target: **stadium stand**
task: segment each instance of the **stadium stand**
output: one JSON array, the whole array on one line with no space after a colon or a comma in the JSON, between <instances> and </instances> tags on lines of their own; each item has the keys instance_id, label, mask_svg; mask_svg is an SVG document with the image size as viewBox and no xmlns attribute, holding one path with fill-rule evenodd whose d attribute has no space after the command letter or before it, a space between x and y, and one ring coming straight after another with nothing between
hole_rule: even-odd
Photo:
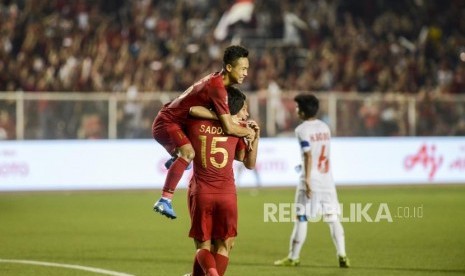
<instances>
[{"instance_id":1,"label":"stadium stand","mask_svg":"<svg viewBox=\"0 0 465 276\"><path fill-rule=\"evenodd\" d=\"M227 0L165 1L79 0L75 1L55 0L28 1L20 0L0 0L0 91L49 92L91 92L136 93L181 92L200 76L220 69L222 49L233 42L242 44L251 49L249 78L243 86L243 90L260 95L269 93L275 87L284 94L299 91L414 95L423 105L420 113L428 118L437 116L443 108L427 104L438 97L454 96L465 93L465 1L448 1L447 5L441 1L431 0L393 1L346 0L312 1L249 0L254 8L248 21L238 21L226 26L221 40L213 34L220 20L238 1ZM370 127L369 121L366 128L348 135L376 136L405 134L394 129L390 134ZM455 135L461 131L442 130L433 134L427 124L416 131L415 135ZM374 113L382 114L387 108L361 106L356 111L362 118ZM452 114L454 125L465 125L463 113ZM9 129L8 106L2 103L4 126ZM46 102L40 108L46 110Z\"/></svg>"}]
</instances>

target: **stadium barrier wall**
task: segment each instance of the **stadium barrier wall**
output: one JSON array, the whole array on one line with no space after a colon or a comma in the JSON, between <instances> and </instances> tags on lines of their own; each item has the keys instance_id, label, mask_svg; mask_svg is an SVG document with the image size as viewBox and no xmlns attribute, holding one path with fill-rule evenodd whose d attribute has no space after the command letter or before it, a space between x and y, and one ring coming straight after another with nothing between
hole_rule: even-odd
<instances>
[{"instance_id":1,"label":"stadium barrier wall","mask_svg":"<svg viewBox=\"0 0 465 276\"><path fill-rule=\"evenodd\" d=\"M178 96L181 92L166 92L158 91L133 94L125 93L34 92L0 92L0 116L3 122L0 126L0 140L56 140L79 139L151 139L151 124L154 117L164 104ZM465 95L440 94L433 97L427 97L422 94L388 93L349 93L332 91L330 92L316 92L320 100L319 117L330 125L333 136L338 137L447 136L463 136L465 132ZM295 113L295 103L293 99L297 91L282 91L282 93L265 93L265 91L250 91L247 95L250 116L260 124L263 137L289 137L294 135L294 129L300 122Z\"/></svg>"},{"instance_id":2,"label":"stadium barrier wall","mask_svg":"<svg viewBox=\"0 0 465 276\"><path fill-rule=\"evenodd\" d=\"M169 156L162 147L152 140L70 140L52 141L0 141L0 191L74 190L117 189L161 189L166 173L163 165ZM331 156L331 164L337 185L420 184L465 183L465 137L408 137L390 138L333 138ZM256 172L238 169L239 172L236 176L238 187L271 186L295 186L299 179L299 174L294 167L300 163L300 154L298 146L294 138L263 138L260 143ZM179 187L185 188L192 172L191 170L185 173Z\"/></svg>"}]
</instances>

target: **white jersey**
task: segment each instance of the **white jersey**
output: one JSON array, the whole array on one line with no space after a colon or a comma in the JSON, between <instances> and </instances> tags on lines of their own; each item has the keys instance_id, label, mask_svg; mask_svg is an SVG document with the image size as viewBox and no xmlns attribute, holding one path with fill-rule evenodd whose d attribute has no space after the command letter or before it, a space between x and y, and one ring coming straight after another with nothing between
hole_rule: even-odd
<instances>
[{"instance_id":1,"label":"white jersey","mask_svg":"<svg viewBox=\"0 0 465 276\"><path fill-rule=\"evenodd\" d=\"M312 156L311 181L311 190L317 192L331 192L336 191L335 185L332 174L330 158L330 146L331 134L328 125L319 119L315 119L313 120L306 120L296 127L295 131L301 150L301 163L302 167L299 188L305 190L304 179L304 153L310 151Z\"/></svg>"}]
</instances>

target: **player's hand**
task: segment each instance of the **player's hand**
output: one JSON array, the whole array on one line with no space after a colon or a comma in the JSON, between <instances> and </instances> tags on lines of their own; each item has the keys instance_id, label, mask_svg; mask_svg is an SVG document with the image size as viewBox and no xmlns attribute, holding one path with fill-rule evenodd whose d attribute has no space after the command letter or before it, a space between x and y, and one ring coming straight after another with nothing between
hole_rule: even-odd
<instances>
[{"instance_id":1,"label":"player's hand","mask_svg":"<svg viewBox=\"0 0 465 276\"><path fill-rule=\"evenodd\" d=\"M305 185L306 189L305 191L307 198L311 198L312 192L311 186L309 182L307 181L305 181Z\"/></svg>"},{"instance_id":2,"label":"player's hand","mask_svg":"<svg viewBox=\"0 0 465 276\"><path fill-rule=\"evenodd\" d=\"M309 198L310 200L312 193L312 191L310 187L307 187L306 190L306 194L307 198Z\"/></svg>"},{"instance_id":3,"label":"player's hand","mask_svg":"<svg viewBox=\"0 0 465 276\"><path fill-rule=\"evenodd\" d=\"M247 126L254 130L257 133L259 133L260 129L259 125L253 120L249 120L248 122L247 120Z\"/></svg>"},{"instance_id":4,"label":"player's hand","mask_svg":"<svg viewBox=\"0 0 465 276\"><path fill-rule=\"evenodd\" d=\"M248 122L247 120L247 127L255 132L255 135L254 140L248 140L249 148L250 151L252 148L252 142L256 140L260 137L260 128L258 124L253 120L249 120Z\"/></svg>"},{"instance_id":5,"label":"player's hand","mask_svg":"<svg viewBox=\"0 0 465 276\"><path fill-rule=\"evenodd\" d=\"M250 142L254 140L255 138L256 133L255 132L254 130L248 127L247 128L248 133L245 137L248 142Z\"/></svg>"}]
</instances>

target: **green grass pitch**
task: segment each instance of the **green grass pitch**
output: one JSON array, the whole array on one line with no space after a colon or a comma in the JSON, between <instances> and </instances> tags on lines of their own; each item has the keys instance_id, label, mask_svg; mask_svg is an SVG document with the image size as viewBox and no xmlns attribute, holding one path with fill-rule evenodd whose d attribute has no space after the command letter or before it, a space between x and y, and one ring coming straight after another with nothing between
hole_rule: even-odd
<instances>
[{"instance_id":1,"label":"green grass pitch","mask_svg":"<svg viewBox=\"0 0 465 276\"><path fill-rule=\"evenodd\" d=\"M293 268L273 267L272 262L287 255L290 232L293 226L291 222L264 222L264 203L293 203L294 188L239 189L239 232L226 275L456 275L465 274L465 185L432 185L423 186L343 187L338 188L339 198L344 207L344 216L349 217L350 205L359 203L363 206L373 203L366 214L374 220L380 205L386 204L392 217L392 222L383 219L378 222L345 222L346 246L352 265L350 269L339 269L328 227L324 222L315 222L310 224L306 243L301 254L301 266ZM194 253L193 243L187 236L189 221L186 204L186 190L179 190L175 196L175 207L179 218L172 221L153 212L151 208L160 191L125 191L0 193L0 271L0 275L104 275L91 272L61 267L50 267L6 262L1 260L30 260L98 268L135 275L182 275L190 271Z\"/></svg>"}]
</instances>

